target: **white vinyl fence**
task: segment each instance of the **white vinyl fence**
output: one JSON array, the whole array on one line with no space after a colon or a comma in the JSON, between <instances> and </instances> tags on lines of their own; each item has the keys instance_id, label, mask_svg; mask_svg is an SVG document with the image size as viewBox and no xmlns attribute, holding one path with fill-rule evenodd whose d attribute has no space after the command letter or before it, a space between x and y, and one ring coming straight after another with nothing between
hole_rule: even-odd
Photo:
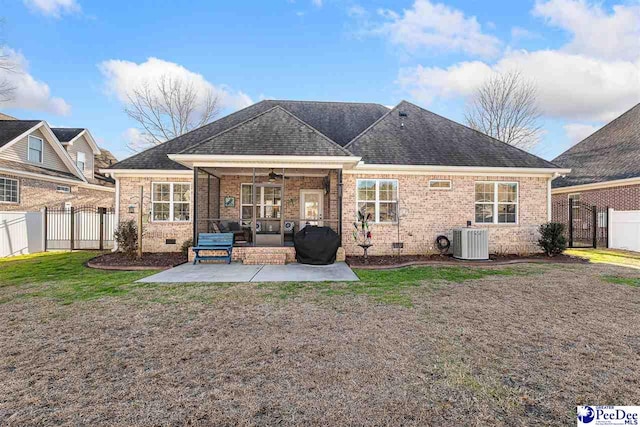
<instances>
[{"instance_id":1,"label":"white vinyl fence","mask_svg":"<svg viewBox=\"0 0 640 427\"><path fill-rule=\"evenodd\" d=\"M115 214L114 209L88 206L82 206L68 209L47 209L46 227L47 241L47 250L60 249L112 249L114 244Z\"/></svg>"},{"instance_id":2,"label":"white vinyl fence","mask_svg":"<svg viewBox=\"0 0 640 427\"><path fill-rule=\"evenodd\" d=\"M45 250L44 231L44 213L39 210L34 212L0 212L0 257L4 257L34 253L41 252Z\"/></svg>"},{"instance_id":3,"label":"white vinyl fence","mask_svg":"<svg viewBox=\"0 0 640 427\"><path fill-rule=\"evenodd\" d=\"M633 251L640 251L640 211L616 211L609 208L609 248L616 249L621 249Z\"/></svg>"},{"instance_id":4,"label":"white vinyl fence","mask_svg":"<svg viewBox=\"0 0 640 427\"><path fill-rule=\"evenodd\" d=\"M68 209L49 209L31 212L0 212L0 257L3 257L40 252L47 250L108 249L114 248L115 213L112 208L80 207Z\"/></svg>"}]
</instances>

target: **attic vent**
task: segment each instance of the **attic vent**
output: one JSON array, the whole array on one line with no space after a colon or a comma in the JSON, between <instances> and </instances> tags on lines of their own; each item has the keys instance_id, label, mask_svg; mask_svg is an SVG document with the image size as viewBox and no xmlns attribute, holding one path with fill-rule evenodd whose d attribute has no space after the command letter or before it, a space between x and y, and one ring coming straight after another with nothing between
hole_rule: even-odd
<instances>
[{"instance_id":1,"label":"attic vent","mask_svg":"<svg viewBox=\"0 0 640 427\"><path fill-rule=\"evenodd\" d=\"M408 117L408 114L405 112L400 111L399 113L399 117Z\"/></svg>"}]
</instances>

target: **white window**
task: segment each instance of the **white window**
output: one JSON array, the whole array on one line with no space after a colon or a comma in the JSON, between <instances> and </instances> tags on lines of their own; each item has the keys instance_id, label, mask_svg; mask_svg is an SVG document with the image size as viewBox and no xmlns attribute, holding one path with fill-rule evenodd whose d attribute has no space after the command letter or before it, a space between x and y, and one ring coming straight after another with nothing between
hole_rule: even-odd
<instances>
[{"instance_id":1,"label":"white window","mask_svg":"<svg viewBox=\"0 0 640 427\"><path fill-rule=\"evenodd\" d=\"M376 223L393 223L397 222L398 205L398 181L386 179L357 179L356 204L357 210L362 212L366 215L370 213Z\"/></svg>"},{"instance_id":2,"label":"white window","mask_svg":"<svg viewBox=\"0 0 640 427\"><path fill-rule=\"evenodd\" d=\"M85 169L86 161L86 156L84 152L78 152L77 155L77 167L82 171L86 170Z\"/></svg>"},{"instance_id":3,"label":"white window","mask_svg":"<svg viewBox=\"0 0 640 427\"><path fill-rule=\"evenodd\" d=\"M0 178L0 202L19 203L18 185L18 181L14 179L4 178Z\"/></svg>"},{"instance_id":4,"label":"white window","mask_svg":"<svg viewBox=\"0 0 640 427\"><path fill-rule=\"evenodd\" d=\"M28 159L30 162L41 163L43 162L43 140L37 137L29 135L28 138Z\"/></svg>"},{"instance_id":5,"label":"white window","mask_svg":"<svg viewBox=\"0 0 640 427\"><path fill-rule=\"evenodd\" d=\"M258 218L269 219L279 219L281 214L282 196L282 188L279 186L259 186L256 196L256 210ZM241 184L241 198L240 202L241 210L241 219L243 224L247 225L252 219L253 205L252 184Z\"/></svg>"},{"instance_id":6,"label":"white window","mask_svg":"<svg viewBox=\"0 0 640 427\"><path fill-rule=\"evenodd\" d=\"M475 223L517 223L518 205L518 183L514 182L475 182Z\"/></svg>"},{"instance_id":7,"label":"white window","mask_svg":"<svg viewBox=\"0 0 640 427\"><path fill-rule=\"evenodd\" d=\"M429 183L429 188L431 189L448 190L452 188L452 184L451 180L430 180Z\"/></svg>"},{"instance_id":8,"label":"white window","mask_svg":"<svg viewBox=\"0 0 640 427\"><path fill-rule=\"evenodd\" d=\"M168 222L170 221L181 222L185 222L190 221L190 201L191 183L152 183L152 221Z\"/></svg>"},{"instance_id":9,"label":"white window","mask_svg":"<svg viewBox=\"0 0 640 427\"><path fill-rule=\"evenodd\" d=\"M58 192L65 193L70 193L71 191L69 186L65 186L59 185L56 187L56 191Z\"/></svg>"}]
</instances>

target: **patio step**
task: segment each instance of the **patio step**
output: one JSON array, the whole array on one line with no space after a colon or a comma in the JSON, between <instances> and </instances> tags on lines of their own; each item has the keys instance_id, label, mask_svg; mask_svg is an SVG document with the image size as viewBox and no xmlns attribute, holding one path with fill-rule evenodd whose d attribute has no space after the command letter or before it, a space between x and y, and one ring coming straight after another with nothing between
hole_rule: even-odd
<instances>
[{"instance_id":1,"label":"patio step","mask_svg":"<svg viewBox=\"0 0 640 427\"><path fill-rule=\"evenodd\" d=\"M264 264L273 265L282 265L286 264L286 254L280 254L277 253L273 254L247 254L243 260L243 264L250 265L260 265Z\"/></svg>"}]
</instances>

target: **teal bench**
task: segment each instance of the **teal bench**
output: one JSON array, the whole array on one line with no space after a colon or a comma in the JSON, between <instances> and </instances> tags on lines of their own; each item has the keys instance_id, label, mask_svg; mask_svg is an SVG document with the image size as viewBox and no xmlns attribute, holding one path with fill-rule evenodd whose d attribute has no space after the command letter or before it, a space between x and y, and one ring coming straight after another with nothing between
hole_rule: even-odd
<instances>
[{"instance_id":1,"label":"teal bench","mask_svg":"<svg viewBox=\"0 0 640 427\"><path fill-rule=\"evenodd\" d=\"M197 264L200 260L226 260L227 264L231 263L231 260L234 237L234 233L200 233L198 237L198 245L192 248L194 252L195 256L193 264ZM227 256L201 256L199 251L206 251L204 250L227 251Z\"/></svg>"}]
</instances>

